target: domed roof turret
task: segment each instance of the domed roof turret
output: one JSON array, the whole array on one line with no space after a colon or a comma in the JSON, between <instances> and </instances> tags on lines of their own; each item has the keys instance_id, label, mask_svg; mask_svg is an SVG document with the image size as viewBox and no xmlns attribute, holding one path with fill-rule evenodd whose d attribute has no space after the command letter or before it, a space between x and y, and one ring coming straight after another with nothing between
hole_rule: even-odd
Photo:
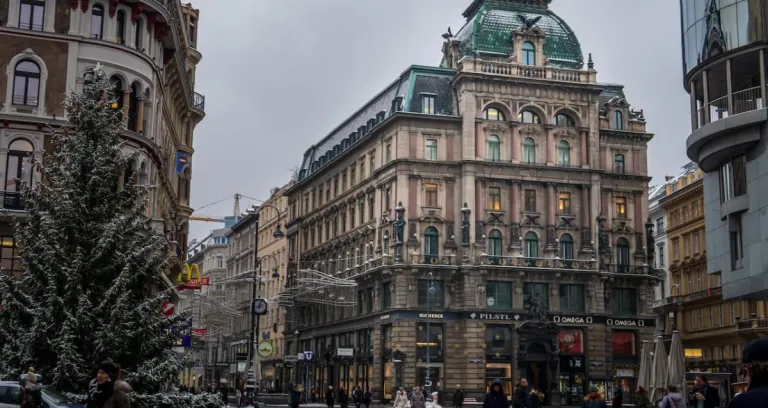
<instances>
[{"instance_id":1,"label":"domed roof turret","mask_svg":"<svg viewBox=\"0 0 768 408\"><path fill-rule=\"evenodd\" d=\"M559 17L547 7L552 0L474 0L464 13L468 23L456 34L456 39L461 42L460 49L461 54L474 56L485 54L509 56L512 51L512 32L527 23L542 29L546 37L543 53L551 65L561 67L579 69L583 66L583 56L580 44L573 30Z\"/></svg>"}]
</instances>

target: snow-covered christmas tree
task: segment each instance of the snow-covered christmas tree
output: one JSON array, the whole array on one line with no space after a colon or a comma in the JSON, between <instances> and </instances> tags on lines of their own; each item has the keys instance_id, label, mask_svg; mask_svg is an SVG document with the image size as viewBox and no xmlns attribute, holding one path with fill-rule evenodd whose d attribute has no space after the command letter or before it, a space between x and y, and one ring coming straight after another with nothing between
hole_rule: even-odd
<instances>
[{"instance_id":1,"label":"snow-covered christmas tree","mask_svg":"<svg viewBox=\"0 0 768 408\"><path fill-rule=\"evenodd\" d=\"M0 371L11 377L32 366L59 390L82 393L100 362L108 359L120 364L126 378L139 393L155 393L178 378L181 362L172 349L177 338L171 329L183 316L165 317L159 312L166 295L157 291L169 258L165 238L147 227L145 215L146 192L132 168L133 157L121 150L121 112L111 105L119 95L112 94L114 87L98 66L87 75L83 91L70 94L64 103L69 119L69 125L51 132L54 149L38 167L44 182L23 192L28 214L15 225L23 272L21 279L15 279L6 272L0 274Z\"/></svg>"}]
</instances>

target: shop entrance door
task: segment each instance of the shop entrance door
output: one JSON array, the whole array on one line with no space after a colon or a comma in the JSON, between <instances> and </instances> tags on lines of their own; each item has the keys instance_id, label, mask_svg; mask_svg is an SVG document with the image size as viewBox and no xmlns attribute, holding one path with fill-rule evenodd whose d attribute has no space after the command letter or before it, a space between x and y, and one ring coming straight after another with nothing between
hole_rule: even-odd
<instances>
[{"instance_id":1,"label":"shop entrance door","mask_svg":"<svg viewBox=\"0 0 768 408\"><path fill-rule=\"evenodd\" d=\"M541 392L547 392L549 388L547 368L548 364L544 362L535 361L527 362L526 378L529 384L529 389L534 389Z\"/></svg>"},{"instance_id":2,"label":"shop entrance door","mask_svg":"<svg viewBox=\"0 0 768 408\"><path fill-rule=\"evenodd\" d=\"M432 393L440 390L437 388L441 385L439 384L440 376L440 367L430 367L429 379L430 383L429 392ZM426 383L427 379L426 376L426 367L418 367L417 372L416 384L422 389L426 389L427 384Z\"/></svg>"}]
</instances>

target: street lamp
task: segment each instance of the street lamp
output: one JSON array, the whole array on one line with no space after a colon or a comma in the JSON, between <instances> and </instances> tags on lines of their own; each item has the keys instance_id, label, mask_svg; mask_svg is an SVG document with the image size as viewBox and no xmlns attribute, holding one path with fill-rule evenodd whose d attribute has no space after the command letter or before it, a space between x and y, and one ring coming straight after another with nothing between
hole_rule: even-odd
<instances>
[{"instance_id":1,"label":"street lamp","mask_svg":"<svg viewBox=\"0 0 768 408\"><path fill-rule=\"evenodd\" d=\"M254 263L252 291L251 306L251 329L249 337L249 367L247 375L247 383L246 387L248 394L248 400L253 402L253 393L255 389L254 368L256 334L259 330L259 315L266 313L266 300L257 298L257 287L261 282L261 278L260 274L261 268L261 261L258 255L259 243L259 235L260 213L261 210L268 207L274 209L277 213L279 219L281 212L277 207L269 204L262 204L264 205L251 207L247 212L255 218ZM278 240L284 237L279 221L272 237ZM258 262L259 268L255 268Z\"/></svg>"},{"instance_id":2,"label":"street lamp","mask_svg":"<svg viewBox=\"0 0 768 408\"><path fill-rule=\"evenodd\" d=\"M433 284L433 275L430 271L428 275L429 279L429 286L427 292L427 310L426 333L427 344L426 363L426 369L425 388L428 398L431 398L430 363L430 348L431 344L430 321L430 315L431 297L436 291Z\"/></svg>"}]
</instances>

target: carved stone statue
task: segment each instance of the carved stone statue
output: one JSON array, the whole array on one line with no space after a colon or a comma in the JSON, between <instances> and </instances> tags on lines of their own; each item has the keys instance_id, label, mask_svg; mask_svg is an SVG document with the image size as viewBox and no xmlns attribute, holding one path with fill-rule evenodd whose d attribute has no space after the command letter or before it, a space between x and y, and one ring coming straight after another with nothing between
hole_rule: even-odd
<instances>
[{"instance_id":1,"label":"carved stone statue","mask_svg":"<svg viewBox=\"0 0 768 408\"><path fill-rule=\"evenodd\" d=\"M605 223L605 219L602 215L597 218L598 226L598 248L600 253L608 253L609 251L608 235L606 229Z\"/></svg>"},{"instance_id":2,"label":"carved stone statue","mask_svg":"<svg viewBox=\"0 0 768 408\"><path fill-rule=\"evenodd\" d=\"M403 218L401 213L397 213L398 217L394 224L396 244L402 244L404 241L404 228L406 223Z\"/></svg>"},{"instance_id":3,"label":"carved stone statue","mask_svg":"<svg viewBox=\"0 0 768 408\"><path fill-rule=\"evenodd\" d=\"M529 298L527 307L530 318L534 320L546 321L547 317L547 314L543 307L543 304L536 294L535 294Z\"/></svg>"}]
</instances>

